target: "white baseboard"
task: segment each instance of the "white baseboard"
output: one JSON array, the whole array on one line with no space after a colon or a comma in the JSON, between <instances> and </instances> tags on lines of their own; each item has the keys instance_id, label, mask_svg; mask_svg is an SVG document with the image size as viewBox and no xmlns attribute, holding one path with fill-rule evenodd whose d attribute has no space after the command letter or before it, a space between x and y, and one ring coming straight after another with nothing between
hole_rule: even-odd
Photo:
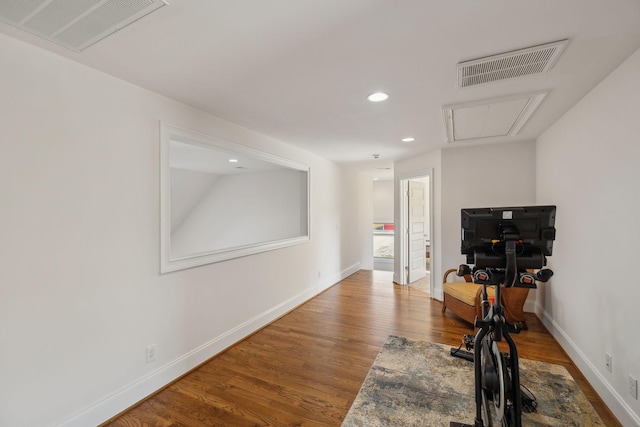
<instances>
[{"instance_id":1,"label":"white baseboard","mask_svg":"<svg viewBox=\"0 0 640 427\"><path fill-rule=\"evenodd\" d=\"M355 273L361 269L360 261L342 270L338 275L333 276L326 285L326 289L327 288L349 276Z\"/></svg>"},{"instance_id":2,"label":"white baseboard","mask_svg":"<svg viewBox=\"0 0 640 427\"><path fill-rule=\"evenodd\" d=\"M360 263L356 263L329 279L252 318L232 329L152 372L142 377L79 411L75 414L53 425L63 427L83 427L91 425L99 425L139 402L199 365L282 316L360 269Z\"/></svg>"},{"instance_id":3,"label":"white baseboard","mask_svg":"<svg viewBox=\"0 0 640 427\"><path fill-rule=\"evenodd\" d=\"M569 356L574 363L586 378L623 426L630 426L640 427L640 418L624 400L620 395L599 372L580 349L566 333L540 305L536 305L536 313L542 320L545 326L554 337Z\"/></svg>"}]
</instances>

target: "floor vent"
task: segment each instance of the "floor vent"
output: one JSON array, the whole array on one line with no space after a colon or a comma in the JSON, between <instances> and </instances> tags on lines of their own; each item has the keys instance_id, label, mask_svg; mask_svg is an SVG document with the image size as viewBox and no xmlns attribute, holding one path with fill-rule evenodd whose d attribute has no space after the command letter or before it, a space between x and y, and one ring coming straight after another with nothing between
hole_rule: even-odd
<instances>
[{"instance_id":1,"label":"floor vent","mask_svg":"<svg viewBox=\"0 0 640 427\"><path fill-rule=\"evenodd\" d=\"M563 40L555 42L473 60L463 62L458 64L458 88L467 87L523 76L546 72L551 68L567 44L568 40Z\"/></svg>"},{"instance_id":2,"label":"floor vent","mask_svg":"<svg viewBox=\"0 0 640 427\"><path fill-rule=\"evenodd\" d=\"M0 20L6 23L73 50L79 52L148 14L167 4L164 0L5 0L1 0L0 5Z\"/></svg>"}]
</instances>

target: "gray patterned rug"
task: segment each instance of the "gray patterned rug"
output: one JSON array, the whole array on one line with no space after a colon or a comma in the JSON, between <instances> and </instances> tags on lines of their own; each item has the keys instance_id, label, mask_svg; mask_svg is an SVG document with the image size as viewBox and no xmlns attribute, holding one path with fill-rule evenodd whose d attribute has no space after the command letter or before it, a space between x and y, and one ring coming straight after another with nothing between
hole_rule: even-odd
<instances>
[{"instance_id":1,"label":"gray patterned rug","mask_svg":"<svg viewBox=\"0 0 640 427\"><path fill-rule=\"evenodd\" d=\"M377 357L342 425L344 427L364 426L368 427L387 426L449 426L450 421L472 424L475 413L473 363L449 355L450 346L410 340L405 338L390 336ZM566 369L558 365L520 359L521 382L537 397L537 412L522 414L522 426L604 426L604 424Z\"/></svg>"}]
</instances>

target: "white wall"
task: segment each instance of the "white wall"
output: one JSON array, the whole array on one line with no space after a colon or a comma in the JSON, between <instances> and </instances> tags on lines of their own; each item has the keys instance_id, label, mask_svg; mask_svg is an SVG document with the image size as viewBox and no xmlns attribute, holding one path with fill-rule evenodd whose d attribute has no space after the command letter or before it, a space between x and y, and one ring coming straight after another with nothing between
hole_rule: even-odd
<instances>
[{"instance_id":1,"label":"white wall","mask_svg":"<svg viewBox=\"0 0 640 427\"><path fill-rule=\"evenodd\" d=\"M394 214L394 180L383 180L381 181L373 181L373 222L378 223L393 222Z\"/></svg>"},{"instance_id":2,"label":"white wall","mask_svg":"<svg viewBox=\"0 0 640 427\"><path fill-rule=\"evenodd\" d=\"M460 210L463 208L478 207L523 206L535 204L535 141L464 147L454 147L442 151L442 202L440 206L442 221L442 240L441 253L443 269L456 268L461 264L466 262L466 257L460 254L461 233ZM529 293L530 304L524 307L528 311L534 311L535 291ZM435 283L436 295L442 295L442 280L440 275Z\"/></svg>"},{"instance_id":3,"label":"white wall","mask_svg":"<svg viewBox=\"0 0 640 427\"><path fill-rule=\"evenodd\" d=\"M638 119L640 92L640 51L637 51L539 138L537 149L537 202L557 205L557 236L551 261L555 274L538 300L546 324L589 380L625 426L640 425L640 403L628 394L628 375L640 380L640 342L636 339L640 318L640 285L637 280L638 250L638 224L640 176L640 123ZM613 356L613 373L605 369L605 352Z\"/></svg>"},{"instance_id":4,"label":"white wall","mask_svg":"<svg viewBox=\"0 0 640 427\"><path fill-rule=\"evenodd\" d=\"M353 179L350 172L333 163L267 137L0 34L0 125L1 135L0 178L0 360L0 425L11 427L53 425L96 425L358 268L362 249L363 227L371 228L371 210L358 208L371 182ZM159 120L311 165L311 243L162 275L159 271ZM145 347L156 343L158 361L145 364Z\"/></svg>"},{"instance_id":5,"label":"white wall","mask_svg":"<svg viewBox=\"0 0 640 427\"><path fill-rule=\"evenodd\" d=\"M373 221L373 210L371 177L354 168L340 170L339 180L335 185L341 188L341 195L338 208L341 216L345 221L337 220L333 230L327 230L328 234L339 232L341 244L326 248L330 251L339 251L343 264L348 263L350 259L360 259L360 268L368 270L374 270L372 249L373 243L372 225Z\"/></svg>"}]
</instances>

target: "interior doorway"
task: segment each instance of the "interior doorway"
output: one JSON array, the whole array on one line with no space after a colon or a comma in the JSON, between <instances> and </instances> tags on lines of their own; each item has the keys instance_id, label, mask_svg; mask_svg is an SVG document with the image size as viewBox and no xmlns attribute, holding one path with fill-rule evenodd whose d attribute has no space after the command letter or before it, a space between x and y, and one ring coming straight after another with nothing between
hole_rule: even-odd
<instances>
[{"instance_id":1,"label":"interior doorway","mask_svg":"<svg viewBox=\"0 0 640 427\"><path fill-rule=\"evenodd\" d=\"M400 204L400 210L398 232L399 243L397 247L399 250L400 284L406 284L429 293L433 291L433 282L431 272L431 266L433 262L432 243L432 175L431 170L417 172L399 178Z\"/></svg>"},{"instance_id":2,"label":"interior doorway","mask_svg":"<svg viewBox=\"0 0 640 427\"><path fill-rule=\"evenodd\" d=\"M394 212L394 182L391 178L390 180L373 180L373 250L374 270L383 271L393 271L395 258L395 235Z\"/></svg>"}]
</instances>

